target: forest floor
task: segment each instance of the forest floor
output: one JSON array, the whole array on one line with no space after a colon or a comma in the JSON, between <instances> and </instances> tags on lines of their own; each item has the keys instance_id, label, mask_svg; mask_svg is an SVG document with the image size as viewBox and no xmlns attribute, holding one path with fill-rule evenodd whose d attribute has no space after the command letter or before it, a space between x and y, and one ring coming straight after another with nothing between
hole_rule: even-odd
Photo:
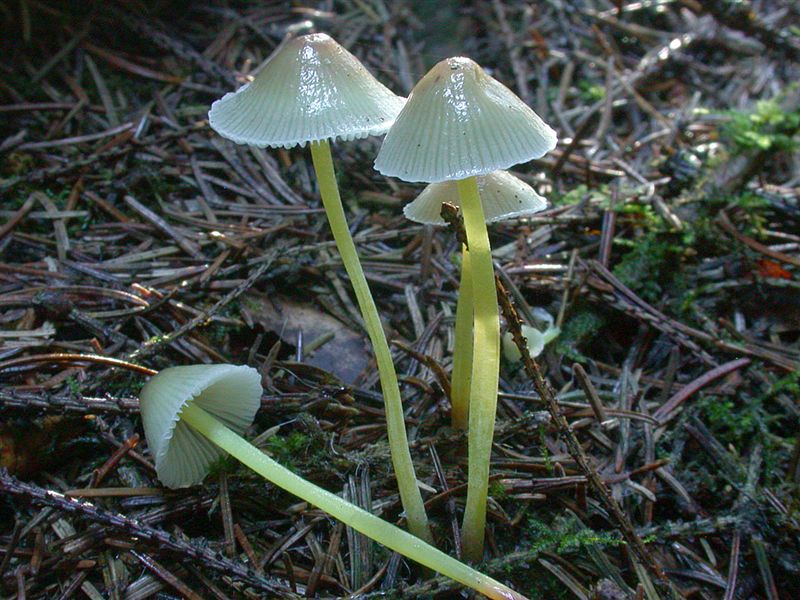
<instances>
[{"instance_id":1,"label":"forest floor","mask_svg":"<svg viewBox=\"0 0 800 600\"><path fill-rule=\"evenodd\" d=\"M426 70L445 56L469 55L534 108L560 135L556 151L512 170L548 198L551 207L534 217L491 227L498 274L524 321L541 327L545 310L562 330L536 361L556 393L557 416L521 365L504 359L501 373L484 570L530 598L664 598L660 572L687 598L800 598L800 161L800 7L791 0L738 0L399 2L348 0L312 3L221 1L190 3L17 1L0 6L0 598L99 598L446 597L463 593L449 580L433 577L227 460L199 486L170 492L159 485L141 428L137 395L147 377L126 367L230 362L259 368L266 390L249 438L300 475L393 521L402 522L396 483L391 471L377 374L349 285L322 211L307 149L261 150L230 144L208 128L210 102L241 85L286 36L320 30L333 35L395 92L406 94ZM412 224L400 210L422 187L385 178L371 168L380 138L335 144L335 162L350 224L388 332L401 381L412 452L439 548L457 556L466 480L465 437L449 427L448 387L458 275L458 242L451 231ZM565 417L589 464L579 462L561 417ZM651 565L632 552L632 538L644 544Z\"/></svg>"}]
</instances>

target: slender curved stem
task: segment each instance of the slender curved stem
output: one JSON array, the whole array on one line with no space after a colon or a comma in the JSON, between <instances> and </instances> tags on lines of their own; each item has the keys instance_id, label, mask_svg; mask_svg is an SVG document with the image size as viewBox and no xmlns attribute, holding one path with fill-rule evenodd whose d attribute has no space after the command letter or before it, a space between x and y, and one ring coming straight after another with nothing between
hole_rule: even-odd
<instances>
[{"instance_id":1,"label":"slender curved stem","mask_svg":"<svg viewBox=\"0 0 800 600\"><path fill-rule=\"evenodd\" d=\"M490 460L496 409L499 374L499 315L490 245L476 177L457 181L472 270L474 325L472 374L469 407L468 460L468 483L466 505L462 529L464 556L469 560L477 561L482 558L483 550Z\"/></svg>"},{"instance_id":2,"label":"slender curved stem","mask_svg":"<svg viewBox=\"0 0 800 600\"><path fill-rule=\"evenodd\" d=\"M473 302L472 275L468 247L462 246L462 254L461 275L458 296L455 324L455 338L451 384L451 420L453 428L466 431L468 425L470 384L472 375L473 341Z\"/></svg>"},{"instance_id":3,"label":"slender curved stem","mask_svg":"<svg viewBox=\"0 0 800 600\"><path fill-rule=\"evenodd\" d=\"M524 600L524 597L489 577L460 562L409 533L395 526L330 492L311 483L282 466L195 404L189 404L181 412L181 419L206 438L250 468L281 488L299 497L363 534L413 560L484 594L491 598L506 600Z\"/></svg>"},{"instance_id":4,"label":"slender curved stem","mask_svg":"<svg viewBox=\"0 0 800 600\"><path fill-rule=\"evenodd\" d=\"M405 511L410 531L423 540L432 541L426 513L417 481L409 449L398 381L388 345L378 312L360 263L354 243L349 231L335 176L329 141L311 142L312 158L319 184L320 192L334 238L354 290L375 355L384 399L389 446L402 504Z\"/></svg>"}]
</instances>

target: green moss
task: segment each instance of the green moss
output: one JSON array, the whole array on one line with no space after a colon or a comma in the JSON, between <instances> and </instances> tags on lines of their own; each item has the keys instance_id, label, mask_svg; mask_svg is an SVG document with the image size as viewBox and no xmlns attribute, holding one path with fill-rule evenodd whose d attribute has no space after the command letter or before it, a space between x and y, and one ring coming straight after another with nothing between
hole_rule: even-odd
<instances>
[{"instance_id":1,"label":"green moss","mask_svg":"<svg viewBox=\"0 0 800 600\"><path fill-rule=\"evenodd\" d=\"M580 80L578 83L578 87L580 91L579 95L582 101L588 104L591 104L604 99L606 95L605 86L594 84L587 80Z\"/></svg>"},{"instance_id":2,"label":"green moss","mask_svg":"<svg viewBox=\"0 0 800 600\"><path fill-rule=\"evenodd\" d=\"M551 573L540 565L537 559L541 556L547 554L552 562L552 555L571 555L570 561L574 561L575 557L588 556L588 548L600 550L619 546L625 543L616 531L597 531L587 527L572 513L554 517L550 522L545 515L529 519L523 526L520 540L514 540L514 544L523 542L527 556L524 563L507 564L504 568L506 576L514 581L516 589L524 593L531 599L551 600L557 598L571 598L568 588Z\"/></svg>"},{"instance_id":3,"label":"green moss","mask_svg":"<svg viewBox=\"0 0 800 600\"><path fill-rule=\"evenodd\" d=\"M502 482L496 480L491 482L490 483L488 493L495 501L501 501L508 497L508 492L506 488Z\"/></svg>"},{"instance_id":4,"label":"green moss","mask_svg":"<svg viewBox=\"0 0 800 600\"><path fill-rule=\"evenodd\" d=\"M610 196L607 185L603 185L590 189L584 184L580 184L563 194L554 193L548 196L548 198L554 206L569 205L573 205L585 201L600 201L606 207L610 201Z\"/></svg>"},{"instance_id":5,"label":"green moss","mask_svg":"<svg viewBox=\"0 0 800 600\"><path fill-rule=\"evenodd\" d=\"M252 474L252 472L243 467L239 461L228 455L224 455L217 458L209 467L208 474L205 479L210 482L217 480L222 473L232 473L239 469L243 471L247 471L247 475Z\"/></svg>"},{"instance_id":6,"label":"green moss","mask_svg":"<svg viewBox=\"0 0 800 600\"><path fill-rule=\"evenodd\" d=\"M66 379L65 384L70 391L71 395L79 395L81 391L81 387L80 384L75 377L70 376Z\"/></svg>"},{"instance_id":7,"label":"green moss","mask_svg":"<svg viewBox=\"0 0 800 600\"><path fill-rule=\"evenodd\" d=\"M705 216L697 215L693 222L682 231L681 236L681 240L684 247L689 248L700 249L705 252L720 240L719 227L714 223L712 219Z\"/></svg>"},{"instance_id":8,"label":"green moss","mask_svg":"<svg viewBox=\"0 0 800 600\"><path fill-rule=\"evenodd\" d=\"M304 413L298 416L295 425L296 429L287 435L275 436L268 439L265 446L274 459L286 467L309 479L316 480L339 479L337 473L341 470L346 472L353 469L354 465L349 462L342 464L340 470L330 455L330 437L319 426L313 418Z\"/></svg>"},{"instance_id":9,"label":"green moss","mask_svg":"<svg viewBox=\"0 0 800 600\"><path fill-rule=\"evenodd\" d=\"M613 269L613 273L627 286L648 302L653 303L660 299L666 286L672 286L680 269L675 268L676 261L680 260L681 250L674 243L670 236L662 236L654 232L649 232L636 240L630 251L623 256Z\"/></svg>"},{"instance_id":10,"label":"green moss","mask_svg":"<svg viewBox=\"0 0 800 600\"><path fill-rule=\"evenodd\" d=\"M560 335L556 342L555 351L560 354L577 361L584 361L585 357L579 350L580 346L592 340L606 324L605 318L595 311L585 306L581 306L565 321Z\"/></svg>"},{"instance_id":11,"label":"green moss","mask_svg":"<svg viewBox=\"0 0 800 600\"><path fill-rule=\"evenodd\" d=\"M743 439L756 433L757 427L757 420L755 414L757 410L753 405L749 406L744 409L738 408L732 400L722 400L711 397L706 397L700 402L700 407L709 422L721 441L740 443Z\"/></svg>"},{"instance_id":12,"label":"green moss","mask_svg":"<svg viewBox=\"0 0 800 600\"><path fill-rule=\"evenodd\" d=\"M599 532L585 526L575 516L557 517L550 524L532 517L527 524L527 532L532 538L531 549L554 552L560 554L576 552L588 546L594 546L604 548L622 545L624 542L617 532Z\"/></svg>"},{"instance_id":13,"label":"green moss","mask_svg":"<svg viewBox=\"0 0 800 600\"><path fill-rule=\"evenodd\" d=\"M780 393L784 393L794 397L800 397L800 372L792 372L772 384L766 394L766 396L770 398Z\"/></svg>"},{"instance_id":14,"label":"green moss","mask_svg":"<svg viewBox=\"0 0 800 600\"><path fill-rule=\"evenodd\" d=\"M301 459L306 453L311 444L311 440L309 436L300 432L293 432L287 436L272 436L267 442L266 447L275 460L284 466L293 470L297 469Z\"/></svg>"},{"instance_id":15,"label":"green moss","mask_svg":"<svg viewBox=\"0 0 800 600\"><path fill-rule=\"evenodd\" d=\"M785 462L796 432L793 425L785 415L774 412L775 405L770 400L775 394L800 388L800 376L795 373L781 380L760 394L751 395L747 394L737 398L703 397L698 401L697 406L717 439L724 445L733 449L741 456L747 455L755 443L761 444L763 464L761 481L765 485L782 484L785 478L781 465ZM779 432L783 432L786 438L780 437Z\"/></svg>"},{"instance_id":16,"label":"green moss","mask_svg":"<svg viewBox=\"0 0 800 600\"><path fill-rule=\"evenodd\" d=\"M758 102L752 111L733 111L729 113L731 121L721 130L722 138L731 148L734 153L745 153L755 151L793 151L798 149L797 131L800 126L800 108L787 112L783 110L776 100L763 100Z\"/></svg>"},{"instance_id":17,"label":"green moss","mask_svg":"<svg viewBox=\"0 0 800 600\"><path fill-rule=\"evenodd\" d=\"M663 217L656 212L650 203L632 202L625 202L617 205L615 211L620 217L621 224L631 224L649 231L654 230L662 231L668 229Z\"/></svg>"}]
</instances>

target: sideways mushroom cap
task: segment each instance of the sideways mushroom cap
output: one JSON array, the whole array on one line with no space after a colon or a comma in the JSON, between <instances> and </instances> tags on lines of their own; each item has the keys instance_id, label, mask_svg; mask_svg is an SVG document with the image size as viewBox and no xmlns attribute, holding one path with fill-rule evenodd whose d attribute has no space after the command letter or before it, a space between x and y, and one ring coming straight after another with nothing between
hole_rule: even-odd
<instances>
[{"instance_id":1,"label":"sideways mushroom cap","mask_svg":"<svg viewBox=\"0 0 800 600\"><path fill-rule=\"evenodd\" d=\"M259 407L262 390L260 373L251 367L219 364L172 367L159 372L144 386L140 394L140 406L145 434L151 453L154 457L157 475L163 484L170 488L187 487L201 482L211 466L224 452L181 420L181 410L193 402L240 435L251 424Z\"/></svg>"},{"instance_id":2,"label":"sideways mushroom cap","mask_svg":"<svg viewBox=\"0 0 800 600\"><path fill-rule=\"evenodd\" d=\"M455 57L442 61L432 68L414 87L407 102L386 136L375 162L375 168L383 174L409 181L435 182L462 179L475 175L486 174L543 156L555 147L557 140L556 133L530 108L509 89L485 73L481 67L469 58Z\"/></svg>"},{"instance_id":3,"label":"sideways mushroom cap","mask_svg":"<svg viewBox=\"0 0 800 600\"><path fill-rule=\"evenodd\" d=\"M560 335L561 331L558 327L551 326L542 331L528 325L522 325L522 334L528 347L528 353L534 359L544 351L544 347ZM503 354L508 362L516 363L522 360L522 354L515 343L510 331L507 331L501 340L501 344L503 348Z\"/></svg>"},{"instance_id":4,"label":"sideways mushroom cap","mask_svg":"<svg viewBox=\"0 0 800 600\"><path fill-rule=\"evenodd\" d=\"M545 347L545 339L543 333L536 328L523 324L521 327L522 333L525 338L529 355L533 358L538 357L543 351ZM501 344L505 358L512 363L520 362L522 356L516 345L510 332L506 332L501 339Z\"/></svg>"},{"instance_id":5,"label":"sideways mushroom cap","mask_svg":"<svg viewBox=\"0 0 800 600\"><path fill-rule=\"evenodd\" d=\"M555 326L553 317L541 308L537 307L533 311L535 317L545 316L541 319L543 329L523 324L521 328L523 336L525 337L528 350L531 357L535 358L541 354L547 344L548 344L560 335L560 328ZM519 362L522 356L513 339L512 332L508 331L502 336L501 343L504 355L509 362L514 363Z\"/></svg>"},{"instance_id":6,"label":"sideways mushroom cap","mask_svg":"<svg viewBox=\"0 0 800 600\"><path fill-rule=\"evenodd\" d=\"M486 222L491 223L532 214L544 210L547 206L547 201L525 182L505 171L498 171L477 177L479 193ZM429 184L415 200L405 206L403 212L408 219L420 223L431 225L444 225L445 221L441 216L441 207L444 202L460 207L460 198L455 180Z\"/></svg>"},{"instance_id":7,"label":"sideways mushroom cap","mask_svg":"<svg viewBox=\"0 0 800 600\"><path fill-rule=\"evenodd\" d=\"M311 141L341 138L347 140L386 133L406 100L397 96L374 78L354 56L326 34L310 34L288 41L268 60L252 82L214 102L209 112L209 123L220 135L237 143L260 147L291 147Z\"/></svg>"}]
</instances>

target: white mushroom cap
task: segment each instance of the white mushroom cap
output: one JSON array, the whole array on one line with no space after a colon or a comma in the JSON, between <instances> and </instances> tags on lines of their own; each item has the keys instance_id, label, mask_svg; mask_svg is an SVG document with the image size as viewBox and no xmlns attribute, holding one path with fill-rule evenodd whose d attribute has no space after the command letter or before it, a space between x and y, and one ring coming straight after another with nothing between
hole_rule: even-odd
<instances>
[{"instance_id":1,"label":"white mushroom cap","mask_svg":"<svg viewBox=\"0 0 800 600\"><path fill-rule=\"evenodd\" d=\"M469 58L457 57L442 61L432 68L414 87L405 106L388 132L375 162L375 168L383 174L409 181L436 182L462 179L475 175L486 174L543 156L556 146L556 134L537 114L506 87L485 73L479 65Z\"/></svg>"},{"instance_id":2,"label":"white mushroom cap","mask_svg":"<svg viewBox=\"0 0 800 600\"><path fill-rule=\"evenodd\" d=\"M486 222L491 223L532 214L542 211L547 207L547 201L525 182L505 171L498 171L477 177L479 193ZM441 207L444 202L460 207L460 198L455 180L429 184L415 200L405 206L403 211L406 217L413 221L430 225L444 225L445 221L441 216Z\"/></svg>"},{"instance_id":3,"label":"white mushroom cap","mask_svg":"<svg viewBox=\"0 0 800 600\"><path fill-rule=\"evenodd\" d=\"M181 410L191 403L195 403L237 433L242 433L251 424L260 405L262 389L259 372L251 367L223 364L172 367L161 371L144 386L140 394L140 406L145 434L151 453L154 457L157 475L163 484L170 488L187 487L201 482L214 462L225 453L181 420Z\"/></svg>"},{"instance_id":4,"label":"white mushroom cap","mask_svg":"<svg viewBox=\"0 0 800 600\"><path fill-rule=\"evenodd\" d=\"M311 141L341 138L347 140L386 133L404 104L405 99L397 96L375 79L355 57L326 34L310 34L290 40L268 60L252 82L214 102L209 113L209 123L220 135L237 143L260 147L291 147Z\"/></svg>"},{"instance_id":5,"label":"white mushroom cap","mask_svg":"<svg viewBox=\"0 0 800 600\"><path fill-rule=\"evenodd\" d=\"M523 336L525 337L529 354L532 358L536 358L543 352L546 345L560 334L560 329L551 325L545 331L523 324L521 327ZM516 345L510 332L506 332L503 336L501 342L505 358L512 363L520 362L522 356Z\"/></svg>"}]
</instances>

